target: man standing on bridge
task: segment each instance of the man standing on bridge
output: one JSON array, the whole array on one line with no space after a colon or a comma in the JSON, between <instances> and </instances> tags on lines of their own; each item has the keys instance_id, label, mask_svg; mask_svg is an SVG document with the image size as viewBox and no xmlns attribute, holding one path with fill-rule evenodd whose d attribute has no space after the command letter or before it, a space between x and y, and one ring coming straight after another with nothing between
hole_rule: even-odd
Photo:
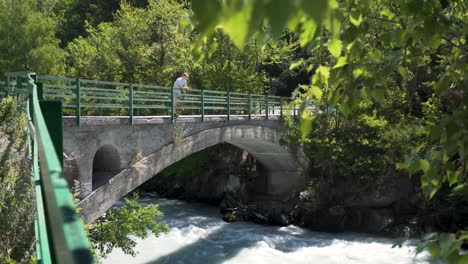
<instances>
[{"instance_id":1,"label":"man standing on bridge","mask_svg":"<svg viewBox=\"0 0 468 264\"><path fill-rule=\"evenodd\" d=\"M189 89L189 87L187 85L187 80L189 77L188 73L183 73L183 75L177 79L174 83L173 87L174 101L173 99L174 105L174 116L177 117L176 110L177 104L180 99L181 95L181 92Z\"/></svg>"}]
</instances>

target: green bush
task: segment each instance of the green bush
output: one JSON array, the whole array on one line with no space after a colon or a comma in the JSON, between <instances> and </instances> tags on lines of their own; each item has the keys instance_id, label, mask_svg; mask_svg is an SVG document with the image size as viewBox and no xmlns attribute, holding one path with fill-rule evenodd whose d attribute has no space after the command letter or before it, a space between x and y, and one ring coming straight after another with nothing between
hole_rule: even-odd
<instances>
[{"instance_id":1,"label":"green bush","mask_svg":"<svg viewBox=\"0 0 468 264\"><path fill-rule=\"evenodd\" d=\"M34 193L32 180L30 175L30 171L26 140L26 126L27 128L26 116L20 107L21 103L16 98L8 97L1 100L0 105L0 242L0 263L28 263L33 262L35 245L33 219L35 210L34 201Z\"/></svg>"}]
</instances>

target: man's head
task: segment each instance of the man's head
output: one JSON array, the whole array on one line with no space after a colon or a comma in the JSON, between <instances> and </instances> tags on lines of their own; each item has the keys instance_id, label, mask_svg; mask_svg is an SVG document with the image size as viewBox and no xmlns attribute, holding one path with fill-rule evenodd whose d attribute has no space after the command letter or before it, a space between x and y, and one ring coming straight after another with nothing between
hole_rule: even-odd
<instances>
[{"instance_id":1,"label":"man's head","mask_svg":"<svg viewBox=\"0 0 468 264\"><path fill-rule=\"evenodd\" d=\"M182 77L185 81L186 80L189 78L189 74L187 73L183 73Z\"/></svg>"}]
</instances>

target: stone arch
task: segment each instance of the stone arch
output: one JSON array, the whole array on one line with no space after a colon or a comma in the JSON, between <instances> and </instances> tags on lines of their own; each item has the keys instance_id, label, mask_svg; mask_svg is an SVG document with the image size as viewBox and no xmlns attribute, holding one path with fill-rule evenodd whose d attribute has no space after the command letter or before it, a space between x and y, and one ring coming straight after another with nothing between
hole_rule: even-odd
<instances>
[{"instance_id":1,"label":"stone arch","mask_svg":"<svg viewBox=\"0 0 468 264\"><path fill-rule=\"evenodd\" d=\"M304 185L304 180L295 159L288 149L282 147L279 143L280 133L274 129L262 126L240 125L234 125L210 129L188 136L176 143L171 143L158 149L138 162L123 170L111 180L101 186L80 202L79 206L85 222L91 222L95 220L121 198L167 167L196 152L220 143L228 143L243 149L247 151L264 165L270 174L265 182L267 194L278 196L288 195L292 190L296 191Z\"/></svg>"},{"instance_id":2,"label":"stone arch","mask_svg":"<svg viewBox=\"0 0 468 264\"><path fill-rule=\"evenodd\" d=\"M114 176L120 171L121 167L121 160L119 151L117 147L111 144L105 144L98 149L95 154L93 158L92 171L92 189L94 190L105 184L108 180Z\"/></svg>"}]
</instances>

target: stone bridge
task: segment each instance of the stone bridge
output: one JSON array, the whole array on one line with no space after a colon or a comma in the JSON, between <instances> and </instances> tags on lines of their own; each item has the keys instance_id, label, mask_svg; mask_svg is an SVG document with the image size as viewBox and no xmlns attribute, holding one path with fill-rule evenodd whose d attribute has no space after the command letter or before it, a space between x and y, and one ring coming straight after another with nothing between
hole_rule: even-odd
<instances>
[{"instance_id":1,"label":"stone bridge","mask_svg":"<svg viewBox=\"0 0 468 264\"><path fill-rule=\"evenodd\" d=\"M282 122L277 119L269 120L259 119L246 120L246 118L233 116L231 121L226 122L224 117L207 117L206 122L199 122L199 118L184 117L171 124L170 118L158 117L136 117L134 126L128 125L128 117L82 117L81 127L77 127L74 117L64 117L64 173L69 182L80 181L81 212L86 222L93 222L121 198L167 167L196 152L221 143L229 143L246 151L257 159L264 167L266 171L259 181L258 195L280 198L289 196L291 192L300 190L306 184L294 154L289 150L278 143L284 130Z\"/></svg>"}]
</instances>

